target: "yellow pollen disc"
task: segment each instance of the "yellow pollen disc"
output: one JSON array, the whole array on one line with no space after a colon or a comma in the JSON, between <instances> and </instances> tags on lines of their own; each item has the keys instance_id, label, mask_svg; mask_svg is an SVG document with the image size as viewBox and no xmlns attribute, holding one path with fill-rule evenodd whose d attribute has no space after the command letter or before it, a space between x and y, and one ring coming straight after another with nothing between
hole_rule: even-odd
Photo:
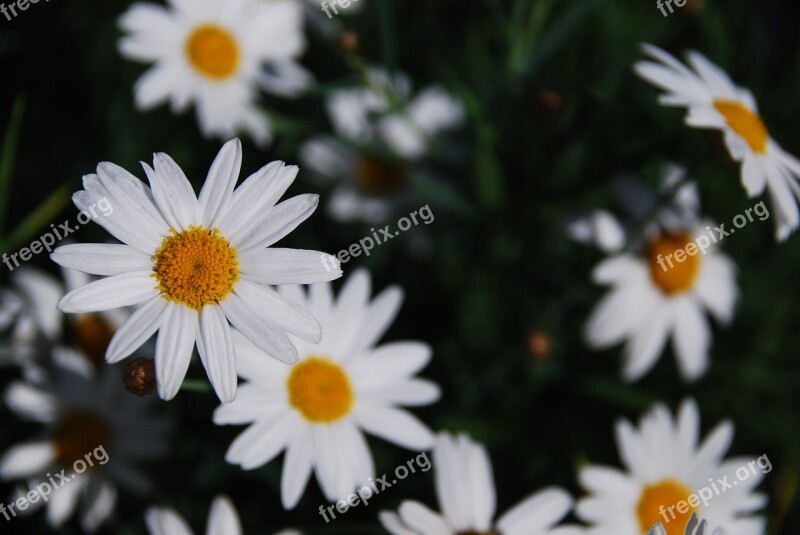
<instances>
[{"instance_id":1,"label":"yellow pollen disc","mask_svg":"<svg viewBox=\"0 0 800 535\"><path fill-rule=\"evenodd\" d=\"M725 119L727 125L737 134L746 141L752 151L758 154L763 154L766 150L768 138L768 130L759 116L755 114L742 104L736 101L716 100L712 103L716 109Z\"/></svg>"},{"instance_id":2,"label":"yellow pollen disc","mask_svg":"<svg viewBox=\"0 0 800 535\"><path fill-rule=\"evenodd\" d=\"M686 253L686 245L694 243L694 239L687 234L670 235L662 236L650 242L648 250L648 261L651 277L654 283L667 295L673 295L685 292L692 289L700 270L701 258L702 253L695 251L696 255L690 256ZM676 252L684 260L680 263L676 257Z\"/></svg>"},{"instance_id":3,"label":"yellow pollen disc","mask_svg":"<svg viewBox=\"0 0 800 535\"><path fill-rule=\"evenodd\" d=\"M339 365L326 358L313 356L294 365L289 375L287 383L290 405L301 413L306 420L315 423L330 423L340 419L349 413L353 403L353 391L348 377Z\"/></svg>"},{"instance_id":4,"label":"yellow pollen disc","mask_svg":"<svg viewBox=\"0 0 800 535\"><path fill-rule=\"evenodd\" d=\"M217 80L223 80L233 75L238 68L240 54L238 44L234 37L228 30L212 24L197 27L190 35L186 42L186 53L189 61L196 70L207 77Z\"/></svg>"},{"instance_id":5,"label":"yellow pollen disc","mask_svg":"<svg viewBox=\"0 0 800 535\"><path fill-rule=\"evenodd\" d=\"M655 523L660 521L665 528L667 535L683 535L687 523L696 509L688 505L680 507L686 513L680 513L677 508L678 503L686 500L693 492L680 483L673 480L665 480L645 487L637 505L637 516L641 533L646 533ZM670 522L664 522L664 517L661 513L662 509L666 514Z\"/></svg>"},{"instance_id":6,"label":"yellow pollen disc","mask_svg":"<svg viewBox=\"0 0 800 535\"><path fill-rule=\"evenodd\" d=\"M78 317L74 324L72 339L73 344L98 368L102 366L107 348L114 334L114 329L100 314L86 314Z\"/></svg>"},{"instance_id":7,"label":"yellow pollen disc","mask_svg":"<svg viewBox=\"0 0 800 535\"><path fill-rule=\"evenodd\" d=\"M205 305L214 304L222 301L232 292L234 285L238 282L239 266L236 249L215 229L211 230L193 226L179 233L172 231L172 235L164 239L160 247L154 256L154 276L158 282L158 287L164 297L169 300L200 311Z\"/></svg>"},{"instance_id":8,"label":"yellow pollen disc","mask_svg":"<svg viewBox=\"0 0 800 535\"><path fill-rule=\"evenodd\" d=\"M95 449L101 446L107 451L111 449L112 432L107 422L99 416L92 413L79 410L66 414L57 425L53 434L53 442L58 462L64 467L71 467L79 459L85 460L85 455L93 453Z\"/></svg>"},{"instance_id":9,"label":"yellow pollen disc","mask_svg":"<svg viewBox=\"0 0 800 535\"><path fill-rule=\"evenodd\" d=\"M363 189L367 193L371 195L385 195L393 193L400 189L407 183L409 178L407 170L404 165L388 160L367 156L363 156L357 161L356 172L356 178L358 183Z\"/></svg>"}]
</instances>

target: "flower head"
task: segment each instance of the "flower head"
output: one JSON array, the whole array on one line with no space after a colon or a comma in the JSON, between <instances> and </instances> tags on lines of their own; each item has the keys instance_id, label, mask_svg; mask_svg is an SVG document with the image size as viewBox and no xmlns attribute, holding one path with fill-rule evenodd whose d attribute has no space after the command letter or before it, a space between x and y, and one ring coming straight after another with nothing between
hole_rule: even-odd
<instances>
[{"instance_id":1,"label":"flower head","mask_svg":"<svg viewBox=\"0 0 800 535\"><path fill-rule=\"evenodd\" d=\"M332 500L342 499L375 475L372 456L364 436L365 431L407 448L418 450L430 449L434 436L427 427L400 406L426 405L439 399L438 385L413 376L430 361L431 349L424 343L412 341L376 345L396 316L402 301L402 290L392 286L370 301L370 278L366 271L356 271L350 277L335 301L329 284L312 285L307 295L299 287L289 286L280 288L284 296L310 310L320 319L325 333L319 346L293 338L301 361L290 369L267 360L260 349L234 333L240 375L246 380L236 401L218 408L213 416L216 424L252 424L230 446L226 459L246 469L255 469L269 462L283 450L287 450L282 479L282 498L284 507L293 508L299 500L314 469L325 496Z\"/></svg>"},{"instance_id":2,"label":"flower head","mask_svg":"<svg viewBox=\"0 0 800 535\"><path fill-rule=\"evenodd\" d=\"M66 294L58 306L67 313L86 313L136 305L140 306L112 337L105 358L112 363L122 361L158 331L155 355L158 392L163 399L174 398L185 376L195 344L217 394L225 403L235 398L237 388L235 351L229 322L268 355L289 364L297 361L297 351L285 333L289 332L312 343L321 338L320 324L306 310L272 290L268 285L325 281L341 277L340 269L327 270L320 261L320 252L271 247L311 215L318 203L317 195L302 195L276 205L296 176L298 168L273 161L235 188L241 166L241 145L237 139L226 143L213 163L198 199L180 167L166 154L156 154L154 169L143 163L152 189L123 169L111 163L100 163L97 174L84 177L84 189L72 197L81 210L102 197L111 200L115 208L111 214L96 221L124 244L78 244L59 247L51 256L58 264L88 273L107 277Z\"/></svg>"}]
</instances>

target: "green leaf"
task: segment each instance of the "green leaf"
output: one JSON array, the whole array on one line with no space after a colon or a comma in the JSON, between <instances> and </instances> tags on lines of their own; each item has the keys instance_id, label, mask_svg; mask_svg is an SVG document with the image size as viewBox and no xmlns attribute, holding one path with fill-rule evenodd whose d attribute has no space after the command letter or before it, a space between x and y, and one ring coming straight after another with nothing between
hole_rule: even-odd
<instances>
[{"instance_id":1,"label":"green leaf","mask_svg":"<svg viewBox=\"0 0 800 535\"><path fill-rule=\"evenodd\" d=\"M19 137L25 106L25 97L21 95L16 98L13 105L9 123L0 153L0 236L3 233L6 213L9 197L9 191Z\"/></svg>"}]
</instances>

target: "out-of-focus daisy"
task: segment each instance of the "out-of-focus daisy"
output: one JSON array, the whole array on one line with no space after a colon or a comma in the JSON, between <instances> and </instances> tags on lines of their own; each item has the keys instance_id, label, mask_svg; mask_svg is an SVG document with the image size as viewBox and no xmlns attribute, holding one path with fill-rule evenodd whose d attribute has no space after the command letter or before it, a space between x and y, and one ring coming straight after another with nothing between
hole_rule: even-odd
<instances>
[{"instance_id":1,"label":"out-of-focus daisy","mask_svg":"<svg viewBox=\"0 0 800 535\"><path fill-rule=\"evenodd\" d=\"M750 198L762 194L766 188L777 211L776 238L781 241L786 239L800 224L797 200L800 196L800 160L785 151L771 137L759 114L755 99L749 90L736 86L725 72L698 52L688 52L687 59L693 71L662 49L644 44L644 52L656 61L637 62L634 70L643 78L667 92L659 98L662 105L688 108L686 123L692 127L714 129L723 132L726 146L732 158L742 164L741 180Z\"/></svg>"},{"instance_id":2,"label":"out-of-focus daisy","mask_svg":"<svg viewBox=\"0 0 800 535\"><path fill-rule=\"evenodd\" d=\"M259 170L234 191L241 164L241 145L237 139L225 144L213 164L198 199L180 167L166 153L155 154L155 169L143 164L153 190L114 163L100 163L97 174L84 176L84 189L72 197L80 210L105 197L114 204L113 214L96 221L124 244L78 244L59 247L51 256L59 265L105 277L67 294L58 305L67 313L85 313L141 305L114 335L105 357L110 364L125 359L159 330L155 353L159 396L168 400L176 396L188 368L195 344L217 395L225 403L236 396L237 380L230 322L265 353L288 364L297 361L297 353L286 332L316 344L321 336L320 325L306 310L277 293L267 285L304 284L339 278L341 269L330 270L320 262L321 252L269 247L290 233L317 208L318 195L301 195L276 205L297 174L298 169L276 161Z\"/></svg>"},{"instance_id":3,"label":"out-of-focus daisy","mask_svg":"<svg viewBox=\"0 0 800 535\"><path fill-rule=\"evenodd\" d=\"M382 69L370 69L367 74L368 84L362 87L334 91L328 98L327 106L337 137L321 137L313 139L301 147L300 156L303 163L322 177L340 181L333 194L328 209L331 215L341 221L363 220L372 224L385 220L410 183L415 161L426 155L430 139L440 131L456 127L463 122L464 114L461 104L439 86L433 86L425 89L412 99L411 81L405 75L398 73L392 76Z\"/></svg>"},{"instance_id":4,"label":"out-of-focus daisy","mask_svg":"<svg viewBox=\"0 0 800 535\"><path fill-rule=\"evenodd\" d=\"M680 371L685 379L694 380L706 372L708 365L708 353L712 340L712 332L704 312L708 311L723 325L732 320L737 294L734 263L712 243L707 230L711 225L699 217L699 199L695 184L689 182L680 186L675 196L675 205L661 212L656 222L647 228L645 243L640 245L641 253L621 251L604 260L593 270L592 277L595 283L611 287L611 291L602 299L590 316L585 331L586 342L594 349L605 349L625 340L623 376L628 381L638 380L654 366L671 335ZM665 188L676 187L683 179L683 169L669 167L665 175ZM705 253L699 250L694 239L699 236L705 237ZM681 263L674 255L679 251L684 251ZM616 235L620 229L610 233Z\"/></svg>"},{"instance_id":5,"label":"out-of-focus daisy","mask_svg":"<svg viewBox=\"0 0 800 535\"><path fill-rule=\"evenodd\" d=\"M224 496L219 496L214 500L209 513L208 524L205 535L242 535L242 530L239 516L231 500ZM173 510L169 508L153 507L146 512L146 522L150 535L193 535L192 531L184 519ZM297 530L284 530L274 535L303 535Z\"/></svg>"},{"instance_id":6,"label":"out-of-focus daisy","mask_svg":"<svg viewBox=\"0 0 800 535\"><path fill-rule=\"evenodd\" d=\"M239 374L247 381L235 402L219 407L214 414L215 424L253 424L231 444L225 459L248 470L260 467L286 449L282 483L283 507L293 508L298 502L314 469L323 492L332 501L342 499L375 475L372 456L364 436L365 431L407 448L419 451L431 448L435 439L430 430L412 415L398 406L419 406L435 402L440 396L438 385L413 376L430 361L431 349L425 343L412 341L390 343L375 347L377 342L392 323L401 305L403 292L398 287L389 287L370 302L370 278L366 271L360 270L353 273L341 291L338 300L334 300L330 284L311 285L308 296L297 286L280 287L284 296L312 311L321 321L325 333L318 347L293 338L301 361L291 369L267 358L254 345L235 333Z\"/></svg>"},{"instance_id":7,"label":"out-of-focus daisy","mask_svg":"<svg viewBox=\"0 0 800 535\"><path fill-rule=\"evenodd\" d=\"M435 468L436 491L442 513L434 512L425 505L416 501L404 501L396 513L383 511L379 516L384 528L394 535L449 535L495 533L499 535L579 535L584 532L576 526L556 526L572 509L573 501L567 492L557 487L551 487L533 494L495 521L496 496L491 463L484 447L463 434L456 436L441 434L433 453L433 464Z\"/></svg>"},{"instance_id":8,"label":"out-of-focus daisy","mask_svg":"<svg viewBox=\"0 0 800 535\"><path fill-rule=\"evenodd\" d=\"M46 350L42 345L52 343L60 337L62 315L57 308L57 303L64 294L63 288L57 279L35 268L25 266L11 273L11 288L0 290L0 331L10 330L8 342L0 346L0 363L20 365L24 371L33 371L37 366L33 359L39 349Z\"/></svg>"},{"instance_id":9,"label":"out-of-focus daisy","mask_svg":"<svg viewBox=\"0 0 800 535\"><path fill-rule=\"evenodd\" d=\"M683 403L675 421L666 406L658 405L641 419L638 430L625 419L616 425L617 444L625 470L591 464L580 471L580 482L590 495L579 502L575 513L590 525L587 535L640 535L647 532L656 522L665 521L664 514L671 520L663 525L667 535L684 535L684 529L692 514L696 513L714 526L724 528L726 535L760 535L764 533L764 518L749 515L766 504L766 497L753 491L763 476L759 471L740 481L734 476L736 469L753 460L745 457L722 460L733 439L733 425L729 422L721 422L702 443L698 443L700 428L698 408L692 400ZM738 482L695 507L683 508L684 513L673 506L724 478L729 482Z\"/></svg>"},{"instance_id":10,"label":"out-of-focus daisy","mask_svg":"<svg viewBox=\"0 0 800 535\"><path fill-rule=\"evenodd\" d=\"M148 109L169 101L175 113L184 112L192 102L196 105L198 121L205 136L227 139L244 129L259 143L268 142L271 136L268 118L253 104L258 87L283 95L292 95L306 88L311 83L311 76L295 61L305 49L303 30L303 6L292 0L239 0L223 3L213 0L169 0L169 7L148 3L135 3L120 19L121 28L129 34L120 41L119 48L123 56L137 61L155 64L138 82L134 91L138 108Z\"/></svg>"},{"instance_id":11,"label":"out-of-focus daisy","mask_svg":"<svg viewBox=\"0 0 800 535\"><path fill-rule=\"evenodd\" d=\"M688 523L686 523L686 527L683 535L724 535L724 533L721 529L709 530L707 533L708 524L705 520L701 521L698 521L697 516L693 514ZM647 535L668 535L667 531L662 523L657 523L652 529L648 531Z\"/></svg>"},{"instance_id":12,"label":"out-of-focus daisy","mask_svg":"<svg viewBox=\"0 0 800 535\"><path fill-rule=\"evenodd\" d=\"M78 374L74 366L56 373L51 383L40 385L19 381L11 384L5 395L5 402L13 412L24 419L46 424L47 436L12 447L0 459L0 477L5 480L26 479L30 489L50 480L49 476L64 469L67 478L75 477L65 482L53 478L59 486L52 491L47 502L47 519L54 528L63 525L82 501L81 524L84 530L93 531L113 513L117 499L117 486L140 494L150 490L149 481L141 474L140 462L164 456L167 451L166 422L149 414L154 398L137 398L125 392L120 384L123 371L119 366L107 366L100 374ZM82 470L80 461L87 470L78 475L74 470ZM87 456L91 459L93 466L89 466Z\"/></svg>"}]
</instances>

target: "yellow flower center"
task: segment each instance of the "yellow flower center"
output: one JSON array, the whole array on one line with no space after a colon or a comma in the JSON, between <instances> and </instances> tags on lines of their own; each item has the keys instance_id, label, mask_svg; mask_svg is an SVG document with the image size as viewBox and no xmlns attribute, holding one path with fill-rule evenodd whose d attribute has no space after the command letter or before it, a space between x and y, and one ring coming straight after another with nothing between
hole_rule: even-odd
<instances>
[{"instance_id":1,"label":"yellow flower center","mask_svg":"<svg viewBox=\"0 0 800 535\"><path fill-rule=\"evenodd\" d=\"M339 365L326 358L313 356L294 365L289 375L287 382L290 405L301 413L306 420L315 423L330 423L340 419L349 413L353 403L353 391L349 380L346 374Z\"/></svg>"},{"instance_id":2,"label":"yellow flower center","mask_svg":"<svg viewBox=\"0 0 800 535\"><path fill-rule=\"evenodd\" d=\"M358 183L367 194L374 195L385 195L393 193L402 188L408 181L408 173L406 167L400 163L395 162L370 156L363 156L357 161L356 172L356 178Z\"/></svg>"},{"instance_id":3,"label":"yellow flower center","mask_svg":"<svg viewBox=\"0 0 800 535\"><path fill-rule=\"evenodd\" d=\"M78 317L74 324L72 335L72 339L73 345L79 349L89 360L98 369L102 366L107 348L114 334L114 329L100 314L86 314Z\"/></svg>"},{"instance_id":4,"label":"yellow flower center","mask_svg":"<svg viewBox=\"0 0 800 535\"><path fill-rule=\"evenodd\" d=\"M696 509L688 505L680 507L686 513L680 513L677 508L678 503L685 500L692 494L690 490L682 484L673 480L666 480L645 487L637 505L637 515L641 533L645 533L657 522L661 522L665 528L667 535L683 535L687 523ZM664 514L669 521L665 521Z\"/></svg>"},{"instance_id":5,"label":"yellow flower center","mask_svg":"<svg viewBox=\"0 0 800 535\"><path fill-rule=\"evenodd\" d=\"M713 104L717 111L724 117L727 124L733 131L746 141L752 151L758 154L763 154L766 150L768 138L768 131L761 118L739 102L724 100L715 100Z\"/></svg>"},{"instance_id":6,"label":"yellow flower center","mask_svg":"<svg viewBox=\"0 0 800 535\"><path fill-rule=\"evenodd\" d=\"M667 295L675 295L692 289L700 270L701 254L698 250L692 257L686 253L687 245L695 243L693 239L687 234L660 236L651 242L648 249L648 260L652 281Z\"/></svg>"},{"instance_id":7,"label":"yellow flower center","mask_svg":"<svg viewBox=\"0 0 800 535\"><path fill-rule=\"evenodd\" d=\"M186 42L186 53L190 63L198 72L214 80L223 80L233 75L237 70L240 54L238 44L234 37L228 30L213 24L198 26L191 34Z\"/></svg>"},{"instance_id":8,"label":"yellow flower center","mask_svg":"<svg viewBox=\"0 0 800 535\"><path fill-rule=\"evenodd\" d=\"M77 460L85 460L87 454L91 454L101 445L106 451L111 449L112 432L107 422L101 417L95 414L79 410L65 414L56 427L52 437L57 460L62 467L72 467Z\"/></svg>"},{"instance_id":9,"label":"yellow flower center","mask_svg":"<svg viewBox=\"0 0 800 535\"><path fill-rule=\"evenodd\" d=\"M200 311L206 305L221 302L232 292L234 285L238 282L239 268L236 249L220 234L218 229L210 230L193 226L179 234L173 230L170 236L164 239L160 247L154 256L154 275L158 282L158 287L164 297L169 300Z\"/></svg>"}]
</instances>

